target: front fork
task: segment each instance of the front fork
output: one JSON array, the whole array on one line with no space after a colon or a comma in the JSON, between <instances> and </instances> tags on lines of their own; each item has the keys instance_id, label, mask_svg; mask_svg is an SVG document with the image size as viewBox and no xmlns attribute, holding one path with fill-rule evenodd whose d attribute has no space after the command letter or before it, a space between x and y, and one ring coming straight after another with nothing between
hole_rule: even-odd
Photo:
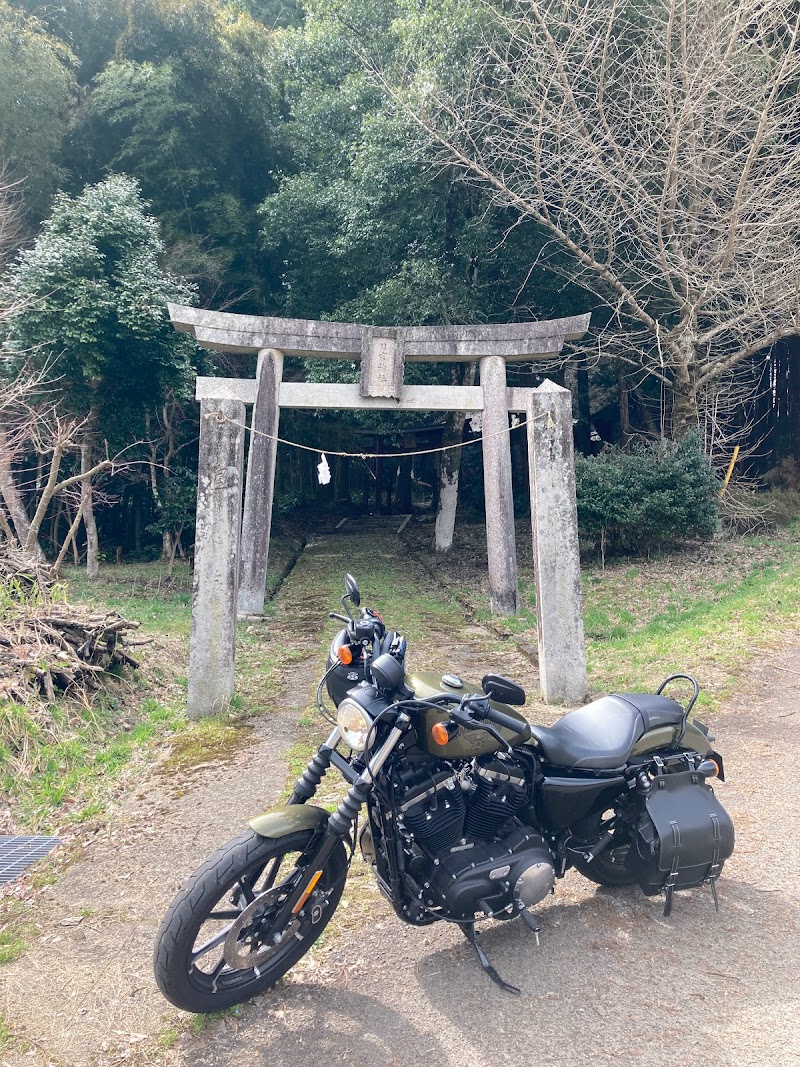
<instances>
[{"instance_id":1,"label":"front fork","mask_svg":"<svg viewBox=\"0 0 800 1067\"><path fill-rule=\"evenodd\" d=\"M305 873L274 919L274 928L280 930L290 922L293 915L300 911L340 841L347 837L360 809L371 792L375 779L411 722L407 714L401 712L383 745L374 754L360 775L334 750L340 736L337 726L309 764L295 786L289 804L303 803L312 797L331 763L341 770L339 760L349 771L345 776L351 783L344 799L328 820L325 835L317 851L306 868Z\"/></svg>"},{"instance_id":2,"label":"front fork","mask_svg":"<svg viewBox=\"0 0 800 1067\"><path fill-rule=\"evenodd\" d=\"M287 803L289 805L303 804L314 797L319 786L334 758L341 761L344 766L337 766L346 779L352 783L358 778L348 763L335 750L341 736L337 725L326 740L319 748L297 781Z\"/></svg>"}]
</instances>

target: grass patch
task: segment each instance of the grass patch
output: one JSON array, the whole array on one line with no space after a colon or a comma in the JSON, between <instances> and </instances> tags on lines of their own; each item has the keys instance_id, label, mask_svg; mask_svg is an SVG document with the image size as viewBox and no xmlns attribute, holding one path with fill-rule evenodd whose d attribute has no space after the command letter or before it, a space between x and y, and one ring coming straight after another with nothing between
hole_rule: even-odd
<instances>
[{"instance_id":1,"label":"grass patch","mask_svg":"<svg viewBox=\"0 0 800 1067\"><path fill-rule=\"evenodd\" d=\"M163 1031L158 1035L157 1042L160 1047L167 1050L173 1048L181 1036L181 1031L175 1027L169 1027Z\"/></svg>"},{"instance_id":2,"label":"grass patch","mask_svg":"<svg viewBox=\"0 0 800 1067\"><path fill-rule=\"evenodd\" d=\"M190 1032L195 1036L199 1036L208 1030L215 1021L228 1017L238 1019L243 1017L244 1013L244 1005L234 1005L226 1009L216 1012L201 1014L197 1014L193 1016L189 1025Z\"/></svg>"},{"instance_id":3,"label":"grass patch","mask_svg":"<svg viewBox=\"0 0 800 1067\"><path fill-rule=\"evenodd\" d=\"M12 962L21 956L32 937L36 935L37 929L31 920L29 906L21 901L10 899L4 903L2 915L0 915L0 965Z\"/></svg>"},{"instance_id":4,"label":"grass patch","mask_svg":"<svg viewBox=\"0 0 800 1067\"><path fill-rule=\"evenodd\" d=\"M181 727L185 721L181 709L149 698L142 699L136 708L124 707L117 699L101 693L93 708L65 704L44 706L7 703L0 705L0 792L8 799L17 820L24 828L51 833L64 823L80 823L95 819L103 814L112 783L137 751L155 738L167 736Z\"/></svg>"},{"instance_id":5,"label":"grass patch","mask_svg":"<svg viewBox=\"0 0 800 1067\"><path fill-rule=\"evenodd\" d=\"M613 560L604 569L592 560L583 561L582 582L590 685L595 694L611 690L652 690L669 674L680 670L696 674L704 690L701 703L716 705L732 690L749 662L762 651L783 641L786 633L800 630L800 616L796 609L800 563L800 521L790 527L754 536L736 537L690 545L679 551L654 554L650 558ZM458 592L459 598L473 608L476 619L489 625L494 633L512 638L527 655L538 646L530 530L518 524L517 543L520 566L520 611L514 618L490 618L485 556L485 528L467 525L457 529L453 552L442 558L430 553L428 528L407 531L404 537L421 556L438 583Z\"/></svg>"},{"instance_id":6,"label":"grass patch","mask_svg":"<svg viewBox=\"0 0 800 1067\"><path fill-rule=\"evenodd\" d=\"M170 753L161 766L161 771L168 775L212 762L224 762L232 758L246 743L246 736L250 729L248 723L232 722L228 716L215 716L206 718L190 724L180 733L171 738Z\"/></svg>"},{"instance_id":7,"label":"grass patch","mask_svg":"<svg viewBox=\"0 0 800 1067\"><path fill-rule=\"evenodd\" d=\"M157 743L170 739L173 748L165 769L171 771L229 757L242 743L242 719L270 709L285 667L299 657L295 651L263 642L263 624L241 625L238 691L231 705L230 715L189 725L185 715L185 662L191 625L191 575L187 564L178 562L171 577L159 562L102 567L98 581L89 583L82 568L66 568L67 599L99 610L112 609L141 624L141 632L154 634L156 641L134 652L143 664L140 673L97 693L90 707L64 700L52 705L0 703L0 793L6 797L21 828L50 832L62 825L92 822L102 818L120 775L133 760ZM275 539L275 558L291 557L297 550L297 539Z\"/></svg>"},{"instance_id":8,"label":"grass patch","mask_svg":"<svg viewBox=\"0 0 800 1067\"><path fill-rule=\"evenodd\" d=\"M686 670L697 675L705 690L701 698L706 705L714 705L728 694L749 660L759 652L780 644L786 632L796 630L800 622L800 557L779 566L770 563L757 565L743 579L707 584L707 596L676 597L663 605L659 612L643 622L632 619L618 622L603 635L589 634L588 659L593 688L600 690L641 688L652 689L669 673Z\"/></svg>"},{"instance_id":9,"label":"grass patch","mask_svg":"<svg viewBox=\"0 0 800 1067\"><path fill-rule=\"evenodd\" d=\"M13 1035L10 1028L4 1018L0 1015L0 1051L5 1050L10 1044L13 1038Z\"/></svg>"},{"instance_id":10,"label":"grass patch","mask_svg":"<svg viewBox=\"0 0 800 1067\"><path fill-rule=\"evenodd\" d=\"M168 575L166 565L150 564L102 565L97 581L88 581L84 569L77 567L65 567L64 573L69 601L116 610L130 620L139 622L143 632L174 635L188 638L191 628L191 605L192 577L187 563L176 563L172 577Z\"/></svg>"}]
</instances>

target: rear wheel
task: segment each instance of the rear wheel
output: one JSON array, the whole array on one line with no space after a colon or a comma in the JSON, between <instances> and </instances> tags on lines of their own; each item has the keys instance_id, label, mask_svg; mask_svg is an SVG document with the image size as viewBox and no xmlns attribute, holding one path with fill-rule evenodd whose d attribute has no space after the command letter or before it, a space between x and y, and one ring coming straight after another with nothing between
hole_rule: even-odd
<instances>
[{"instance_id":1,"label":"rear wheel","mask_svg":"<svg viewBox=\"0 0 800 1067\"><path fill-rule=\"evenodd\" d=\"M607 827L613 830L613 836L607 848L592 860L575 859L572 864L585 877L599 885L611 887L616 887L636 884L637 880L626 867L626 861L631 844L630 834L627 828L618 824L614 827L615 818L613 813L607 813L611 816L603 824L597 827L598 832Z\"/></svg>"},{"instance_id":2,"label":"rear wheel","mask_svg":"<svg viewBox=\"0 0 800 1067\"><path fill-rule=\"evenodd\" d=\"M156 981L165 997L180 1009L198 1013L216 1011L246 1000L272 986L308 951L327 925L341 897L347 873L347 854L341 843L327 862L320 878L301 911L280 931L271 921L312 860L305 853L315 831L302 831L277 839L264 838L249 829L219 849L190 877L169 908L157 935L154 963Z\"/></svg>"},{"instance_id":3,"label":"rear wheel","mask_svg":"<svg viewBox=\"0 0 800 1067\"><path fill-rule=\"evenodd\" d=\"M583 875L597 884L609 887L618 887L636 884L637 880L624 866L629 846L625 845L613 850L612 854L608 854L609 850L603 853L590 862L579 860L574 861L575 868Z\"/></svg>"}]
</instances>

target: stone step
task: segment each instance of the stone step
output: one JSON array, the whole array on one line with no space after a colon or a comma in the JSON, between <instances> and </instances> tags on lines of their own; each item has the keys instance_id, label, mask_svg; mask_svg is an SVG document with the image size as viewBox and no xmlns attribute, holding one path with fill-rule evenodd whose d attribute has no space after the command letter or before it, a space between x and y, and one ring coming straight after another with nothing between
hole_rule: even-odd
<instances>
[{"instance_id":1,"label":"stone step","mask_svg":"<svg viewBox=\"0 0 800 1067\"><path fill-rule=\"evenodd\" d=\"M411 514L406 515L400 514L398 515L378 515L346 517L339 521L333 532L349 535L366 535L400 533L412 518Z\"/></svg>"}]
</instances>

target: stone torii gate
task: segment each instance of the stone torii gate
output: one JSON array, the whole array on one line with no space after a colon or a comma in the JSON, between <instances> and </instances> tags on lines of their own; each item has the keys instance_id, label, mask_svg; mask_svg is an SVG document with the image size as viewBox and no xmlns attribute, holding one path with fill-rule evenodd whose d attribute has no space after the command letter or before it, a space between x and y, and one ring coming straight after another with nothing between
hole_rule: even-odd
<instances>
[{"instance_id":1,"label":"stone torii gate","mask_svg":"<svg viewBox=\"0 0 800 1067\"><path fill-rule=\"evenodd\" d=\"M256 379L199 377L195 388L201 411L195 562L187 713L194 718L224 710L233 696L236 614L262 614L264 606L280 407L481 412L482 420L486 526L491 608L494 614L511 615L518 611L518 584L511 472L509 413L523 413L527 420L540 677L543 697L548 702L579 702L587 694L575 494L571 393L548 380L536 389L507 388L506 362L551 358L561 352L565 341L581 338L588 326L589 315L518 324L383 328L344 323L219 313L171 304L168 309L175 329L191 334L200 346L211 350L258 357ZM282 383L283 354L361 360L360 384ZM409 386L402 381L405 362L479 362L480 386ZM253 405L249 450L243 509L242 490L246 405Z\"/></svg>"}]
</instances>

